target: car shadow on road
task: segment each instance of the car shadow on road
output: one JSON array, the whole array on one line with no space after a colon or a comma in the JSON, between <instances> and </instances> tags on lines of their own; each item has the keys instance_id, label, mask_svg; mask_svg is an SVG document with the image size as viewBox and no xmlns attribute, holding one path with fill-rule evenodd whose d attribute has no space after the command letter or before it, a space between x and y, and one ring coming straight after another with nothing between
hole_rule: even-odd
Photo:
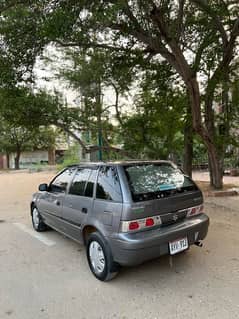
<instances>
[{"instance_id":1,"label":"car shadow on road","mask_svg":"<svg viewBox=\"0 0 239 319\"><path fill-rule=\"evenodd\" d=\"M172 256L166 255L154 260L148 261L138 266L132 267L122 267L118 277L115 278L115 280L120 281L128 281L133 279L137 281L146 281L149 283L154 284L158 282L162 283L166 278L171 278L172 280L180 278L179 276L183 277L187 277L188 273L192 274L192 272L197 263L197 259L202 258L197 255L203 252L198 250L195 246L189 250L185 252Z\"/></svg>"},{"instance_id":2,"label":"car shadow on road","mask_svg":"<svg viewBox=\"0 0 239 319\"><path fill-rule=\"evenodd\" d=\"M111 287L111 283L117 286L127 286L130 281L133 285L137 283L146 283L153 286L159 284L162 286L164 282L170 285L170 281L174 282L187 279L198 273L201 264L202 265L201 270L202 273L208 270L208 255L206 255L206 248L199 248L195 246L191 246L189 250L172 256L168 255L162 256L160 258L148 261L140 265L131 267L121 267L118 275L113 280L108 283ZM73 241L67 237L54 231L49 231L47 233L51 239L60 244L56 246L62 250L62 245L68 250L67 255L72 256L70 257L78 255L74 262L80 263L82 267L84 267L86 272L88 268L86 258L86 252L84 246ZM78 264L74 266L78 270ZM90 271L89 272L89 276L91 276Z\"/></svg>"}]
</instances>

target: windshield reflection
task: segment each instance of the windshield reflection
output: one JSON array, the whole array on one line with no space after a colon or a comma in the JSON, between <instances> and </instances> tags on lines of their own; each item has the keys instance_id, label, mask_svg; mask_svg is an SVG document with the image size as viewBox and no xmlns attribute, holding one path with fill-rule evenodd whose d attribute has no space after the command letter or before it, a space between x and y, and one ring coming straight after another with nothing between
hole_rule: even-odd
<instances>
[{"instance_id":1,"label":"windshield reflection","mask_svg":"<svg viewBox=\"0 0 239 319\"><path fill-rule=\"evenodd\" d=\"M138 200L142 200L147 197L158 198L164 197L163 195L168 196L174 194L181 191L186 189L195 188L195 184L186 176L178 169L173 167L170 163L155 163L153 164L134 165L125 167L126 176L127 176L132 194L136 197L141 194L144 195L142 199L138 197Z\"/></svg>"}]
</instances>

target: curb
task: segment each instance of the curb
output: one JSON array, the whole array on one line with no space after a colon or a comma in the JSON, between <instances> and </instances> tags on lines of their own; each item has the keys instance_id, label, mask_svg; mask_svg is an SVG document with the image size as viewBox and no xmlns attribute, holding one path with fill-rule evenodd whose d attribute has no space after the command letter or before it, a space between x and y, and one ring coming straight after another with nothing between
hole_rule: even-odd
<instances>
[{"instance_id":1,"label":"curb","mask_svg":"<svg viewBox=\"0 0 239 319\"><path fill-rule=\"evenodd\" d=\"M220 191L212 191L204 192L204 195L207 197L220 197L235 196L239 195L239 189L228 189L230 190Z\"/></svg>"}]
</instances>

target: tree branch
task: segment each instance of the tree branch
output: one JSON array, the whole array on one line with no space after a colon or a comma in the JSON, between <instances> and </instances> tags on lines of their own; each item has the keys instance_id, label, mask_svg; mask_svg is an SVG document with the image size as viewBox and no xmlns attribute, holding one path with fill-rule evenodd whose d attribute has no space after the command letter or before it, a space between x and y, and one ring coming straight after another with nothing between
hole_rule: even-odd
<instances>
[{"instance_id":1,"label":"tree branch","mask_svg":"<svg viewBox=\"0 0 239 319\"><path fill-rule=\"evenodd\" d=\"M61 46L62 47L73 47L90 48L109 49L109 50L118 52L120 51L125 52L129 52L137 54L143 52L140 50L134 49L134 50L126 48L120 47L115 47L107 44L94 42L90 42L90 41L86 43L80 42L65 42L59 39L54 39L52 42L57 44Z\"/></svg>"},{"instance_id":2,"label":"tree branch","mask_svg":"<svg viewBox=\"0 0 239 319\"><path fill-rule=\"evenodd\" d=\"M123 124L120 113L119 108L119 91L116 85L112 82L111 83L112 87L114 88L115 94L115 106L114 104L116 112L116 117L122 127Z\"/></svg>"},{"instance_id":3,"label":"tree branch","mask_svg":"<svg viewBox=\"0 0 239 319\"><path fill-rule=\"evenodd\" d=\"M192 68L194 72L195 75L199 70L199 68L202 56L204 49L208 46L209 40L207 35L206 35L197 49L195 56L195 58L193 63Z\"/></svg>"},{"instance_id":4,"label":"tree branch","mask_svg":"<svg viewBox=\"0 0 239 319\"><path fill-rule=\"evenodd\" d=\"M138 22L138 21L134 15L129 5L128 0L125 0L124 3L123 10L128 17L131 23L133 23L134 27L141 32L145 32L145 31Z\"/></svg>"},{"instance_id":5,"label":"tree branch","mask_svg":"<svg viewBox=\"0 0 239 319\"><path fill-rule=\"evenodd\" d=\"M185 0L179 0L179 6L177 20L177 29L176 33L177 35L177 39L179 42L183 29L183 20L184 8Z\"/></svg>"},{"instance_id":6,"label":"tree branch","mask_svg":"<svg viewBox=\"0 0 239 319\"><path fill-rule=\"evenodd\" d=\"M161 10L155 6L151 12L151 18L154 23L158 28L160 32L162 37L171 49L171 53L165 45L161 44L161 48L160 46L159 51L163 57L164 56L167 61L175 68L180 75L186 84L193 76L194 76L192 70L191 70L189 65L186 60L185 57L176 40L176 38L171 37L170 32L162 14Z\"/></svg>"},{"instance_id":7,"label":"tree branch","mask_svg":"<svg viewBox=\"0 0 239 319\"><path fill-rule=\"evenodd\" d=\"M17 5L24 4L29 4L32 2L28 0L14 0L16 1L12 0L14 1L9 1L5 4L0 5L0 14L1 14L5 11L6 11L11 8Z\"/></svg>"},{"instance_id":8,"label":"tree branch","mask_svg":"<svg viewBox=\"0 0 239 319\"><path fill-rule=\"evenodd\" d=\"M67 133L75 139L82 147L84 151L87 151L87 148L83 141L73 132L66 126L63 124L58 122L54 124L57 126Z\"/></svg>"},{"instance_id":9,"label":"tree branch","mask_svg":"<svg viewBox=\"0 0 239 319\"><path fill-rule=\"evenodd\" d=\"M129 153L126 151L116 147L112 146L102 146L100 147L96 145L95 146L91 146L86 152L87 153L93 153L91 152L98 151L101 147L101 150L109 151L110 150L115 152L120 153L124 155L129 156Z\"/></svg>"},{"instance_id":10,"label":"tree branch","mask_svg":"<svg viewBox=\"0 0 239 319\"><path fill-rule=\"evenodd\" d=\"M194 3L204 12L208 14L212 19L214 22L216 29L220 32L223 43L223 46L226 47L228 40L227 34L225 30L222 22L220 19L220 18L208 3L208 1L204 0L190 0Z\"/></svg>"},{"instance_id":11,"label":"tree branch","mask_svg":"<svg viewBox=\"0 0 239 319\"><path fill-rule=\"evenodd\" d=\"M234 46L238 36L239 36L239 19L238 17L235 21L235 22L230 35L230 39L227 44L226 48L225 48L223 53L223 57L210 79L208 81L205 98L205 104L206 112L205 117L206 123L208 123L211 127L213 122L212 118L213 116L212 112L212 108L213 98L216 87L220 81L225 76L228 74L228 70L231 60L232 62L234 50Z\"/></svg>"},{"instance_id":12,"label":"tree branch","mask_svg":"<svg viewBox=\"0 0 239 319\"><path fill-rule=\"evenodd\" d=\"M230 40L229 40L225 49L223 53L223 58L216 69L214 73L209 81L209 86L211 82L218 82L220 79L222 75L224 70L228 67L232 59L233 59L234 47L236 41L238 36L239 36L239 19L238 17L235 21L234 25L230 34Z\"/></svg>"}]
</instances>

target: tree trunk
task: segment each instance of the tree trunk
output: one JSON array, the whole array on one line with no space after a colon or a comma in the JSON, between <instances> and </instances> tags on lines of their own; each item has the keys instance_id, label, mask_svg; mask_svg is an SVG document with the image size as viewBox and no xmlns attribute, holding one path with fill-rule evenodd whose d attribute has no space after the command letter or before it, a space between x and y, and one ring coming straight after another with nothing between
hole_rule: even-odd
<instances>
[{"instance_id":1,"label":"tree trunk","mask_svg":"<svg viewBox=\"0 0 239 319\"><path fill-rule=\"evenodd\" d=\"M6 154L7 160L7 169L11 168L10 167L10 157L9 153Z\"/></svg>"},{"instance_id":2,"label":"tree trunk","mask_svg":"<svg viewBox=\"0 0 239 319\"><path fill-rule=\"evenodd\" d=\"M221 161L213 138L210 133L202 124L201 112L200 103L200 95L199 90L198 83L196 78L191 78L187 83L188 92L189 92L190 101L192 112L193 127L195 131L200 135L207 149L210 163L211 171L211 185L216 189L221 189L223 185Z\"/></svg>"},{"instance_id":3,"label":"tree trunk","mask_svg":"<svg viewBox=\"0 0 239 319\"><path fill-rule=\"evenodd\" d=\"M209 161L210 179L210 184L213 188L218 189L222 189L223 187L223 167L222 162L220 158L219 153L216 147L217 146L212 143L205 143L205 144L207 148Z\"/></svg>"},{"instance_id":4,"label":"tree trunk","mask_svg":"<svg viewBox=\"0 0 239 319\"><path fill-rule=\"evenodd\" d=\"M54 165L56 164L55 157L55 149L54 147L50 147L48 150L48 165Z\"/></svg>"},{"instance_id":5,"label":"tree trunk","mask_svg":"<svg viewBox=\"0 0 239 319\"><path fill-rule=\"evenodd\" d=\"M216 189L222 189L223 185L223 171L221 161L219 157L218 159L218 154L217 154L215 146L210 149L208 149L208 154L210 166L210 178L211 178L210 182L211 186L215 188Z\"/></svg>"},{"instance_id":6,"label":"tree trunk","mask_svg":"<svg viewBox=\"0 0 239 319\"><path fill-rule=\"evenodd\" d=\"M191 127L190 128L186 126L185 125L184 134L184 147L183 166L183 170L188 176L192 177L192 169L193 151L193 133Z\"/></svg>"},{"instance_id":7,"label":"tree trunk","mask_svg":"<svg viewBox=\"0 0 239 319\"><path fill-rule=\"evenodd\" d=\"M17 150L16 154L16 158L15 156L14 161L15 169L18 170L20 169L20 162L19 164L20 160L21 151L19 150Z\"/></svg>"},{"instance_id":8,"label":"tree trunk","mask_svg":"<svg viewBox=\"0 0 239 319\"><path fill-rule=\"evenodd\" d=\"M212 166L210 161L210 157L208 152L207 157L208 155L208 166L209 174L210 182L210 186L213 187L213 181Z\"/></svg>"},{"instance_id":9,"label":"tree trunk","mask_svg":"<svg viewBox=\"0 0 239 319\"><path fill-rule=\"evenodd\" d=\"M192 171L193 151L193 135L192 118L191 109L189 103L187 109L187 115L184 130L184 146L183 165L183 170L188 176L192 177Z\"/></svg>"}]
</instances>

